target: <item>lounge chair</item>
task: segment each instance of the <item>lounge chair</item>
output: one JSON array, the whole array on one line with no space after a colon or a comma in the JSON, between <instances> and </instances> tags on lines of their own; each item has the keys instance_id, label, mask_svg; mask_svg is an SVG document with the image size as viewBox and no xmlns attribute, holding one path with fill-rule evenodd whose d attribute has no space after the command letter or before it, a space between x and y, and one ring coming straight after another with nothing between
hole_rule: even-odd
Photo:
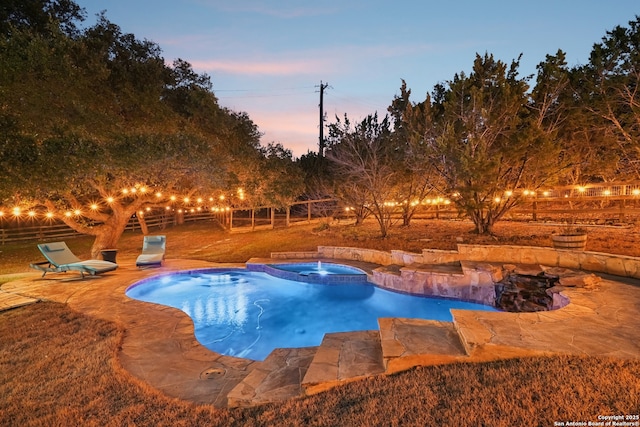
<instances>
[{"instance_id":1,"label":"lounge chair","mask_svg":"<svg viewBox=\"0 0 640 427\"><path fill-rule=\"evenodd\" d=\"M94 276L117 269L119 265L112 262L100 260L89 260L81 261L68 247L65 242L51 242L53 243L40 244L36 245L48 261L30 264L30 267L43 272L42 278L49 272L53 272L58 273L72 271L78 271L83 279L87 275Z\"/></svg>"},{"instance_id":2,"label":"lounge chair","mask_svg":"<svg viewBox=\"0 0 640 427\"><path fill-rule=\"evenodd\" d=\"M142 253L138 257L136 261L136 267L142 267L161 266L165 256L166 242L166 236L162 235L155 236L144 236Z\"/></svg>"}]
</instances>

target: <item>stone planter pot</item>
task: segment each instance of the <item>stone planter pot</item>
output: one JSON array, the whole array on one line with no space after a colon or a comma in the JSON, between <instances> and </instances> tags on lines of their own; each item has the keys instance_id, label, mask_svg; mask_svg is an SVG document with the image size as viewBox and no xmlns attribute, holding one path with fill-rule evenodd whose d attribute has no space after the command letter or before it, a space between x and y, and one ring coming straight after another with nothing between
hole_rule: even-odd
<instances>
[{"instance_id":1,"label":"stone planter pot","mask_svg":"<svg viewBox=\"0 0 640 427\"><path fill-rule=\"evenodd\" d=\"M553 243L555 249L582 250L586 248L587 237L587 233L577 233L575 234L563 234L551 235Z\"/></svg>"}]
</instances>

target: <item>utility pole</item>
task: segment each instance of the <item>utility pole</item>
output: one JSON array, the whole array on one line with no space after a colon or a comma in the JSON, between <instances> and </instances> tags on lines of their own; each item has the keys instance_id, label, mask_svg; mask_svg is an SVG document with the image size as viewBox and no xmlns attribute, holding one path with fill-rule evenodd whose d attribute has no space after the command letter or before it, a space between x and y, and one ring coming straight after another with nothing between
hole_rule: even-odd
<instances>
[{"instance_id":1,"label":"utility pole","mask_svg":"<svg viewBox=\"0 0 640 427\"><path fill-rule=\"evenodd\" d=\"M321 80L320 85L320 92L319 115L319 124L320 122L319 129L319 158L323 158L324 154L325 143L323 134L324 126L323 96L324 90L328 87L328 83L323 83Z\"/></svg>"}]
</instances>

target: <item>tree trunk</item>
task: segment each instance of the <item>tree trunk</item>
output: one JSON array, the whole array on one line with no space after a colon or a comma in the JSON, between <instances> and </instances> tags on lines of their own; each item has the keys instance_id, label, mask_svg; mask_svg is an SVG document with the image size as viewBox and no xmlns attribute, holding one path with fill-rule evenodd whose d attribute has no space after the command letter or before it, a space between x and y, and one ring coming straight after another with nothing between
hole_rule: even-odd
<instances>
[{"instance_id":1,"label":"tree trunk","mask_svg":"<svg viewBox=\"0 0 640 427\"><path fill-rule=\"evenodd\" d=\"M255 229L255 209L252 209L251 212L251 228L253 232Z\"/></svg>"},{"instance_id":2,"label":"tree trunk","mask_svg":"<svg viewBox=\"0 0 640 427\"><path fill-rule=\"evenodd\" d=\"M483 235L491 235L493 232L494 219L490 212L486 212L486 213L481 210L476 210L471 213L471 218L475 226L475 233Z\"/></svg>"},{"instance_id":3,"label":"tree trunk","mask_svg":"<svg viewBox=\"0 0 640 427\"><path fill-rule=\"evenodd\" d=\"M403 212L402 217L403 223L402 225L406 227L410 226L410 223L412 218L415 211L412 207L407 209L403 209Z\"/></svg>"},{"instance_id":4,"label":"tree trunk","mask_svg":"<svg viewBox=\"0 0 640 427\"><path fill-rule=\"evenodd\" d=\"M94 242L91 249L91 259L102 259L101 251L105 249L115 249L118 241L124 230L124 226L121 231L115 229L109 228L103 228L101 232L96 235Z\"/></svg>"},{"instance_id":5,"label":"tree trunk","mask_svg":"<svg viewBox=\"0 0 640 427\"><path fill-rule=\"evenodd\" d=\"M137 217L138 221L140 225L141 229L143 235L148 235L149 233L148 224L147 226L146 220L143 214L138 214Z\"/></svg>"},{"instance_id":6,"label":"tree trunk","mask_svg":"<svg viewBox=\"0 0 640 427\"><path fill-rule=\"evenodd\" d=\"M381 236L383 238L387 237L388 231L390 225L390 221L388 215L384 210L378 210L378 212L374 212L373 214L377 221L378 222Z\"/></svg>"},{"instance_id":7,"label":"tree trunk","mask_svg":"<svg viewBox=\"0 0 640 427\"><path fill-rule=\"evenodd\" d=\"M91 250L91 257L94 259L101 259L101 251L104 249L115 249L120 238L126 228L127 225L131 216L135 210L124 209L120 210L113 206L114 212L106 222L94 228L92 234L96 235Z\"/></svg>"},{"instance_id":8,"label":"tree trunk","mask_svg":"<svg viewBox=\"0 0 640 427\"><path fill-rule=\"evenodd\" d=\"M78 221L74 216L62 216L62 221L68 226L79 233L86 235L96 236L91 249L91 255L92 259L101 259L101 251L105 249L115 249L119 240L125 229L131 217L140 207L141 203L136 204L122 205L115 202L111 204L111 214L98 214L88 217L95 221L101 223L100 225L89 225L83 221ZM57 210L52 202L48 201L44 204L52 211Z\"/></svg>"}]
</instances>

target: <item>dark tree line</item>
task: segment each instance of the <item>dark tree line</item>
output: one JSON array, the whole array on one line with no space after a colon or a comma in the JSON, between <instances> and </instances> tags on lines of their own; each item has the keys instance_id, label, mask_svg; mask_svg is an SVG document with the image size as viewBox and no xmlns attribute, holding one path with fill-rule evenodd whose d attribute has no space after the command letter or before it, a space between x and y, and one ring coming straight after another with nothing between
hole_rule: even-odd
<instances>
[{"instance_id":1,"label":"dark tree line","mask_svg":"<svg viewBox=\"0 0 640 427\"><path fill-rule=\"evenodd\" d=\"M70 0L9 0L0 5L0 190L0 205L50 212L79 232L96 236L92 252L95 257L102 248L115 246L130 217L145 207L162 206L173 203L171 196L208 196L238 205L269 203L284 204L301 185L300 174L294 166L291 153L278 144L260 145L261 134L247 114L220 107L209 75L196 73L188 62L178 58L168 67L159 45L124 32L101 13L94 25L84 26L86 12ZM279 175L285 175L278 188L270 187L269 180L276 181ZM238 189L244 189L242 198L238 197Z\"/></svg>"},{"instance_id":2,"label":"dark tree line","mask_svg":"<svg viewBox=\"0 0 640 427\"><path fill-rule=\"evenodd\" d=\"M261 145L259 130L247 114L220 107L209 75L196 73L188 62L178 58L168 65L158 44L124 32L102 14L88 27L84 10L70 0L6 0L0 8L0 205L47 210L80 232L96 236L93 253L115 245L129 218L144 207L166 206L174 195L189 196L204 195L238 206L251 207L266 205L285 207L301 197L335 196L352 208L359 223L369 216L374 216L384 237L399 214L406 226L425 199L445 198L463 215L472 219L478 233L491 233L493 225L522 200L524 188L532 192L549 185L634 180L640 176L640 97L637 90L640 73L640 18L609 31L593 48L587 64L570 68L562 51L546 56L533 76L519 76L519 58L507 64L488 53L476 55L470 71L456 74L416 102L404 81L384 117L374 113L355 123L346 115L329 126L325 159L311 152L294 162L290 151L278 144ZM97 209L86 209L91 202Z\"/></svg>"},{"instance_id":3,"label":"dark tree line","mask_svg":"<svg viewBox=\"0 0 640 427\"><path fill-rule=\"evenodd\" d=\"M594 45L588 64L569 68L562 50L547 56L538 66L535 76L519 76L519 59L506 63L496 59L490 54L476 55L471 72L457 74L450 80L436 85L423 101L410 101L411 92L403 81L400 92L393 100L384 118L373 113L358 123L352 123L347 116L330 124L326 160L322 169L322 185L354 208L358 221L370 214L376 217L383 237L388 231L393 213L402 212L403 224L408 225L417 205L429 197L444 196L461 214L473 220L477 233L491 233L493 225L528 194L546 186L562 184L587 184L593 182L637 180L640 175L640 17L626 27L619 26L606 33L601 42Z\"/></svg>"}]
</instances>

